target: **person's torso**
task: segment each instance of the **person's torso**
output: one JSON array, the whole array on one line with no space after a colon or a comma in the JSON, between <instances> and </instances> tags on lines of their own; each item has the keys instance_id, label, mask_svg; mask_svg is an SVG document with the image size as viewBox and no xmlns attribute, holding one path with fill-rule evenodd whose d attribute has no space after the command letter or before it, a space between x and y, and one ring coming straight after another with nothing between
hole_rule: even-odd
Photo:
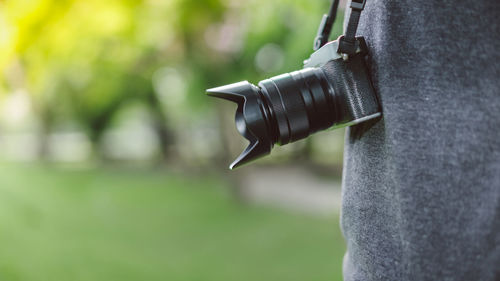
<instances>
[{"instance_id":1,"label":"person's torso","mask_svg":"<svg viewBox=\"0 0 500 281\"><path fill-rule=\"evenodd\" d=\"M494 280L500 273L495 271L500 262L500 68L498 64L500 45L500 1L455 1L451 0L431 1L396 1L368 0L361 17L358 35L365 37L371 56L369 64L374 85L382 104L383 118L375 124L353 127L347 130L344 166L342 228L349 247L344 262L344 280Z\"/></svg>"}]
</instances>

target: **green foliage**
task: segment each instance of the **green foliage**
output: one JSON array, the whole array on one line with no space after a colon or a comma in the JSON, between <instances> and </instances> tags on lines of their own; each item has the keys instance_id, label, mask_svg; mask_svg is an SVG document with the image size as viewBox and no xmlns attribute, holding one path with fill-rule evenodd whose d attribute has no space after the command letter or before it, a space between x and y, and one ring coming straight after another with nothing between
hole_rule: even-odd
<instances>
[{"instance_id":1,"label":"green foliage","mask_svg":"<svg viewBox=\"0 0 500 281\"><path fill-rule=\"evenodd\" d=\"M334 216L318 218L289 214L263 208L245 207L233 203L219 179L210 176L190 178L165 172L94 169L67 171L44 167L1 165L0 184L0 280L58 280L105 280L234 281L267 280L272 281L341 280L341 263L344 247L338 228L338 218Z\"/></svg>"},{"instance_id":2,"label":"green foliage","mask_svg":"<svg viewBox=\"0 0 500 281\"><path fill-rule=\"evenodd\" d=\"M205 89L242 80L256 81L273 75L302 68L302 61L310 55L312 42L322 15L328 10L329 1L288 0L272 1L213 0L129 1L69 0L19 0L0 3L0 26L5 32L0 34L0 66L7 74L2 81L12 92L18 88L26 89L30 96L32 105L44 130L48 133L61 122L76 121L94 143L98 142L104 131L108 128L117 112L126 104L139 102L148 105L157 117L156 123L166 121L171 127L176 125L168 119L204 118L213 104L204 94ZM163 87L172 95L182 95L182 104L172 104L174 99L165 98L153 85L155 73L166 67L176 70L181 78L183 86L181 90ZM267 65L259 66L256 58L266 47L277 54L264 54L263 60ZM334 34L339 34L341 25L337 24L334 29ZM280 57L274 61L269 58Z\"/></svg>"}]
</instances>

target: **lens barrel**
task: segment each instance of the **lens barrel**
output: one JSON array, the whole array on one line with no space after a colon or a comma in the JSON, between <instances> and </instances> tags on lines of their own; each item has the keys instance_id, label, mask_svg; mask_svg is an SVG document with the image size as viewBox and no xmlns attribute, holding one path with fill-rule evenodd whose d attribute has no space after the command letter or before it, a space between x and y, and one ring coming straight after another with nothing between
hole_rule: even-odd
<instances>
[{"instance_id":1,"label":"lens barrel","mask_svg":"<svg viewBox=\"0 0 500 281\"><path fill-rule=\"evenodd\" d=\"M269 107L270 117L268 122L274 130L273 139L274 142L282 145L302 139L317 131L328 128L334 123L335 101L335 93L322 70L318 68L310 68L302 70L288 73L264 80L259 83L260 90L259 94L263 102Z\"/></svg>"}]
</instances>

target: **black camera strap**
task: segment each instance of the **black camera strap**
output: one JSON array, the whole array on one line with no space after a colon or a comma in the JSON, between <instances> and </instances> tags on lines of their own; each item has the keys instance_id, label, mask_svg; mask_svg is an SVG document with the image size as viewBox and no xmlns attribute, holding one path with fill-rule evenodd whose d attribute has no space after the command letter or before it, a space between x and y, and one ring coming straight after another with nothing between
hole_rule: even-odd
<instances>
[{"instance_id":1,"label":"black camera strap","mask_svg":"<svg viewBox=\"0 0 500 281\"><path fill-rule=\"evenodd\" d=\"M339 0L333 0L328 14L324 14L322 20L318 29L317 35L314 41L313 48L314 51L316 51L328 42L329 37L336 17L339 4Z\"/></svg>"},{"instance_id":2,"label":"black camera strap","mask_svg":"<svg viewBox=\"0 0 500 281\"><path fill-rule=\"evenodd\" d=\"M339 45L338 52L341 53L351 55L355 54L357 49L357 41L355 37L361 13L365 6L366 0L351 0L350 6L351 10L350 16L345 30L345 34L339 38ZM324 15L320 24L317 35L315 39L313 49L316 51L328 42L332 27L336 17L337 9L338 11L339 0L333 0L328 14Z\"/></svg>"}]
</instances>

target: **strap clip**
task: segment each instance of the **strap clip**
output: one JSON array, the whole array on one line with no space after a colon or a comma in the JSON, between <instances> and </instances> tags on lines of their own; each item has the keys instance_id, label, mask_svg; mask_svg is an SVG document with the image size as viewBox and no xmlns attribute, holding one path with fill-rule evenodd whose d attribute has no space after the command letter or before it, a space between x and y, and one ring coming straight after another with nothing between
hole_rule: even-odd
<instances>
[{"instance_id":1,"label":"strap clip","mask_svg":"<svg viewBox=\"0 0 500 281\"><path fill-rule=\"evenodd\" d=\"M355 39L354 41L346 40L345 36L343 35L341 35L338 39L339 42L338 51L341 54L350 55L354 55L356 52L359 46L358 47L358 43ZM344 56L344 59L347 59L348 57L349 56Z\"/></svg>"},{"instance_id":2,"label":"strap clip","mask_svg":"<svg viewBox=\"0 0 500 281\"><path fill-rule=\"evenodd\" d=\"M352 0L350 6L350 8L356 10L361 10L359 11L363 10L366 2L366 0Z\"/></svg>"},{"instance_id":3,"label":"strap clip","mask_svg":"<svg viewBox=\"0 0 500 281\"><path fill-rule=\"evenodd\" d=\"M366 0L351 0L350 6L351 10L350 16L346 27L345 32L339 39L339 50L338 48L339 53L344 54L344 59L348 60L348 56L354 55L358 47L358 43L355 36L357 30L361 12L364 8Z\"/></svg>"}]
</instances>

